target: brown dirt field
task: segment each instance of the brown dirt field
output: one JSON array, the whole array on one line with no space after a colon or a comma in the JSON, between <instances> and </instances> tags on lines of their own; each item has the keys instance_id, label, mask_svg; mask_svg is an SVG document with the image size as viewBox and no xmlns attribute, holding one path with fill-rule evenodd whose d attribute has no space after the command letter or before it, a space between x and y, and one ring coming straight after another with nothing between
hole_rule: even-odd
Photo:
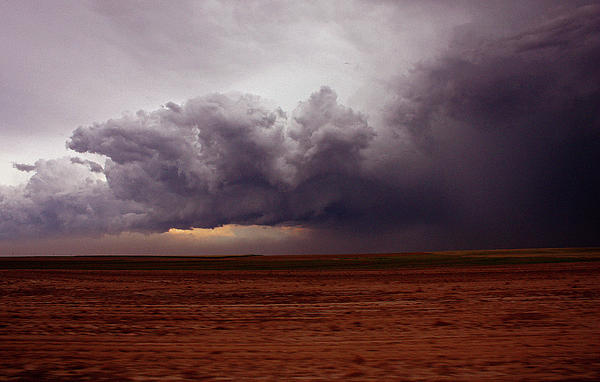
<instances>
[{"instance_id":1,"label":"brown dirt field","mask_svg":"<svg viewBox=\"0 0 600 382\"><path fill-rule=\"evenodd\" d=\"M480 266L416 269L360 270L248 271L0 270L0 381L18 381L273 380L390 380L449 381L464 380L551 381L600 380L600 262Z\"/></svg>"}]
</instances>

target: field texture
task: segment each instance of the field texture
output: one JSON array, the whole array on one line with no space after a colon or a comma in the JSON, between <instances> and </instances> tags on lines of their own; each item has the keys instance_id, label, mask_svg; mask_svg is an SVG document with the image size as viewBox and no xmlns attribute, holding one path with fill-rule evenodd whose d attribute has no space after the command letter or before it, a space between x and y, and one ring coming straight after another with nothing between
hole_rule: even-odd
<instances>
[{"instance_id":1,"label":"field texture","mask_svg":"<svg viewBox=\"0 0 600 382\"><path fill-rule=\"evenodd\" d=\"M532 251L447 253L402 255L255 257L213 259L183 258L26 258L0 260L0 380L7 381L294 380L419 380L594 381L600 379L600 267L597 250L540 250Z\"/></svg>"}]
</instances>

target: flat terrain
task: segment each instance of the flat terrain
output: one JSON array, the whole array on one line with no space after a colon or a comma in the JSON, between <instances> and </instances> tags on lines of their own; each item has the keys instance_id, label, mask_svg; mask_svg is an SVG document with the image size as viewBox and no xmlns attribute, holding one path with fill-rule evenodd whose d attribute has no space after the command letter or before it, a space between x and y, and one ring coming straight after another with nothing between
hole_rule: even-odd
<instances>
[{"instance_id":1,"label":"flat terrain","mask_svg":"<svg viewBox=\"0 0 600 382\"><path fill-rule=\"evenodd\" d=\"M258 256L237 258L113 257L91 258L0 258L0 380L8 381L293 380L449 380L563 381L600 380L600 258L596 249L566 249L346 256Z\"/></svg>"}]
</instances>

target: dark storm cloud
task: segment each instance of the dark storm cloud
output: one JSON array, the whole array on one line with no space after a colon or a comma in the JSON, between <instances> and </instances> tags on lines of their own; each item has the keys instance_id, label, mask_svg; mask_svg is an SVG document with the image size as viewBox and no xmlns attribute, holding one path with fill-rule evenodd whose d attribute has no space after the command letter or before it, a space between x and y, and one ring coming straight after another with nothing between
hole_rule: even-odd
<instances>
[{"instance_id":1,"label":"dark storm cloud","mask_svg":"<svg viewBox=\"0 0 600 382\"><path fill-rule=\"evenodd\" d=\"M368 116L340 104L334 91L325 86L289 113L267 105L257 96L212 94L179 104L168 102L160 110L139 113L76 129L67 145L72 151L106 156L105 166L78 158L36 162L35 166L19 165L23 171L36 171L27 186L0 189L0 231L4 237L23 234L110 233L125 231L164 232L171 228L214 227L227 224L294 225L313 228L337 242L367 243L370 237L375 237L369 248L380 248L375 234L386 231L385 248L403 248L403 242L394 243L394 232L420 248L530 246L598 244L600 175L596 167L600 159L600 69L600 6L567 7L542 16L535 25L522 28L528 19L523 17L484 28L480 22L463 25L448 50L388 83L385 94L375 94ZM506 11L498 19L512 20L514 12ZM502 25L521 29L508 36ZM496 11L481 8L477 12L489 16Z\"/></svg>"},{"instance_id":2,"label":"dark storm cloud","mask_svg":"<svg viewBox=\"0 0 600 382\"><path fill-rule=\"evenodd\" d=\"M447 186L447 197L452 200L454 227L448 227L448 236L465 243L479 240L484 245L566 245L598 243L600 205L597 201L600 194L600 173L596 165L600 159L600 69L600 6L593 5L574 9L511 37L465 46L459 41L453 52L434 63L423 65L415 70L410 77L396 83L399 102L390 109L389 124L403 131L407 130L416 147L433 161L436 174Z\"/></svg>"},{"instance_id":3,"label":"dark storm cloud","mask_svg":"<svg viewBox=\"0 0 600 382\"><path fill-rule=\"evenodd\" d=\"M148 211L147 229L162 231L172 228L213 227L228 224L343 224L347 220L362 218L372 214L371 209L378 207L384 213L383 205L405 197L399 197L394 189L363 169L363 151L376 136L363 115L338 104L336 93L324 86L288 116L280 109L269 109L263 106L260 99L251 95L231 96L215 94L189 101L181 106L169 102L164 109L150 113L140 112L136 115L76 129L68 146L76 151L100 154L108 157L105 169L108 184L117 197L144 205Z\"/></svg>"}]
</instances>

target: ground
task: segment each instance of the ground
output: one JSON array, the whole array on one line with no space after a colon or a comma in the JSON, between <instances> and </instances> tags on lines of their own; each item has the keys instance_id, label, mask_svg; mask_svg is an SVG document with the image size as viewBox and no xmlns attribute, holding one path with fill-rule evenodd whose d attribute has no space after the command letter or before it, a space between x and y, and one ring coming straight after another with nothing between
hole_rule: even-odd
<instances>
[{"instance_id":1,"label":"ground","mask_svg":"<svg viewBox=\"0 0 600 382\"><path fill-rule=\"evenodd\" d=\"M422 262L429 254L413 254L400 261L402 255L263 257L207 259L205 270L196 262L193 270L180 269L179 257L148 260L128 258L104 258L105 269L93 264L98 258L63 259L53 265L43 259L0 259L0 381L52 381L313 380L411 380L426 381L451 380L561 381L600 380L600 266L596 252L561 251L537 253L514 252L512 261L447 261L443 255L461 255L449 252ZM472 253L469 258L507 258L506 253ZM162 271L155 261L165 261Z\"/></svg>"}]
</instances>

